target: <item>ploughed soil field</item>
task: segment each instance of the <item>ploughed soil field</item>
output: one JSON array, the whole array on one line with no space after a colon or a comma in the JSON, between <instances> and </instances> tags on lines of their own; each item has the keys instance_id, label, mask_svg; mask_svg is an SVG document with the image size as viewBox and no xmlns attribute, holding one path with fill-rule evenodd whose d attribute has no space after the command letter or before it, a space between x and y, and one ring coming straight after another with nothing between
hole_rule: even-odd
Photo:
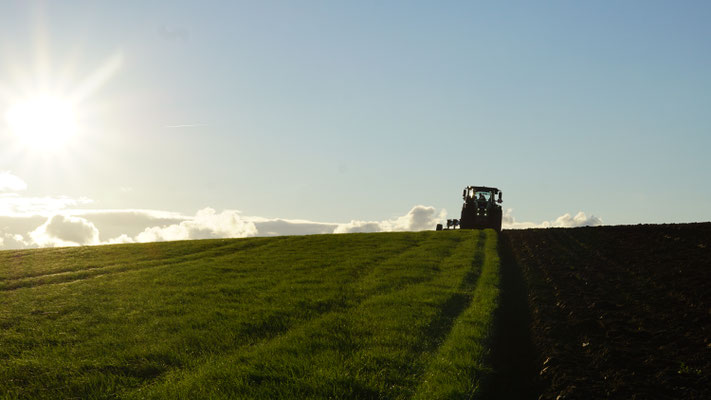
<instances>
[{"instance_id":1,"label":"ploughed soil field","mask_svg":"<svg viewBox=\"0 0 711 400\"><path fill-rule=\"evenodd\" d=\"M522 300L528 307L502 306L502 310L518 314L526 332L517 338L519 354L530 355L528 365L522 357L515 379L528 384L528 391L549 399L609 398L670 399L711 398L711 223L622 226L566 229L538 229L502 232L502 293L516 291L518 281ZM504 321L501 329L518 329Z\"/></svg>"}]
</instances>

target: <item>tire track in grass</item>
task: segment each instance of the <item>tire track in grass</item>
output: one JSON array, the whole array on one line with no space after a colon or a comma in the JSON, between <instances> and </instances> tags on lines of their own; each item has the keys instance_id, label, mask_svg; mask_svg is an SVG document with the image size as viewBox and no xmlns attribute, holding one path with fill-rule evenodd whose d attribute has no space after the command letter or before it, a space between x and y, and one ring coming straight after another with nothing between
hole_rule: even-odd
<instances>
[{"instance_id":1,"label":"tire track in grass","mask_svg":"<svg viewBox=\"0 0 711 400\"><path fill-rule=\"evenodd\" d=\"M449 298L443 304L440 311L430 323L429 327L425 333L423 339L423 343L427 344L421 351L428 353L441 346L452 329L456 321L463 312L470 306L473 296L473 292L481 275L484 261L484 251L487 239L484 230L480 230L477 239L476 247L473 258L471 262L471 266L463 277L459 285Z\"/></svg>"},{"instance_id":2,"label":"tire track in grass","mask_svg":"<svg viewBox=\"0 0 711 400\"><path fill-rule=\"evenodd\" d=\"M360 261L357 267L351 267L354 273L350 275L351 281L363 274L371 269L370 267L385 260L397 257L406 257L399 253L391 253L384 257L377 253L368 253L366 258ZM224 256L234 257L237 256L239 260L232 259L228 260L233 263L237 261L242 262L245 258L260 265L264 264L260 257L250 256L250 253L231 253ZM260 297L269 297L271 294L280 290L280 286L270 282L271 286L267 291L259 291ZM196 261L194 260L183 261L173 264L163 264L156 266L150 268L168 266L181 266ZM214 258L207 264L196 267L209 269L211 265L221 262L221 258ZM146 270L147 268L131 268L120 272L129 272ZM257 256L265 256L265 250L261 249ZM295 237L291 237L295 241L305 240L303 238ZM107 277L115 274L102 274L101 277ZM84 280L76 280L68 283L78 283ZM217 267L221 270L230 269L223 267ZM325 313L330 307L320 311ZM287 246L280 244L280 249ZM256 326L254 331L260 330ZM410 248L402 248L407 251ZM314 265L308 268L316 268ZM332 264L333 267L339 264ZM266 325L270 325L267 320ZM419 246L419 242L415 245ZM283 317L287 317L286 313ZM274 316L279 318L279 315Z\"/></svg>"},{"instance_id":3,"label":"tire track in grass","mask_svg":"<svg viewBox=\"0 0 711 400\"><path fill-rule=\"evenodd\" d=\"M273 330L273 327L269 326L271 324L267 323L264 327L266 329L272 328L272 331L267 332L270 336L278 333L278 330L276 331ZM380 254L370 252L372 253L363 253L366 254L371 258L373 257L376 259L382 258ZM246 328L251 331L249 332L253 335L257 332L264 329L257 327L253 327L257 329L253 329L250 327ZM249 254L240 254L240 260L242 260L246 258L250 258ZM216 263L220 260L218 259L213 259L209 264L211 265ZM262 255L265 254L265 250L263 249L262 248L258 254ZM209 265L205 265L203 266L199 266L197 267L202 267L209 268ZM328 310L320 310L319 313L327 311ZM116 370L122 370L124 369L118 368L113 369ZM395 256L399 255L397 253L393 255ZM225 269L222 267L218 269ZM250 257L254 258L254 255ZM55 314L53 311L51 314ZM111 371L111 368L107 369ZM1 318L3 316L1 315L0 315ZM362 265L364 264L360 264L358 265ZM282 246L283 248L283 245L279 245ZM40 288L37 289L41 289L41 286ZM174 356L173 359L175 359Z\"/></svg>"},{"instance_id":4,"label":"tire track in grass","mask_svg":"<svg viewBox=\"0 0 711 400\"><path fill-rule=\"evenodd\" d=\"M411 259L413 254L421 250L421 239L415 245L402 249L402 252L382 256L376 253L369 253L365 261L354 268L349 281L340 290L339 296L328 303L326 307L321 307L308 318L297 320L297 325L289 324L282 324L283 319L290 317L294 310L278 313L268 320L255 326L248 326L246 332L249 337L255 340L245 344L248 345L258 345L264 341L278 336L301 324L308 323L329 314L338 314L355 307L375 294L383 293L384 281L388 280L382 269L388 265L400 266L405 260ZM404 279L397 287L401 287L414 282L410 279ZM278 286L263 294L269 296L271 292L279 291ZM273 320L282 326L276 330L274 324L269 322ZM372 279L376 279L369 285L362 283ZM239 335L235 337L243 340ZM389 290L398 289L394 287ZM450 247L446 249L452 251Z\"/></svg>"},{"instance_id":5,"label":"tire track in grass","mask_svg":"<svg viewBox=\"0 0 711 400\"><path fill-rule=\"evenodd\" d=\"M363 275L382 264L401 264L403 260L411 259L413 254L424 249L436 247L436 244L423 244L422 242L426 240L425 236L417 234L412 234L413 245L402 244L410 247L394 246L399 249L394 253L390 253L385 256L377 252L367 252L363 250L367 263L359 263L351 267L356 272L355 276ZM276 336L293 328L295 324L281 324L279 329L274 330L268 323L263 329L252 330L251 335L251 339L256 339L255 335L262 337L255 342L239 343L240 348L251 348L265 341L270 341ZM346 308L357 304L343 304L341 308L336 307L328 309L319 310L315 313L311 314L304 320L299 321L295 320L297 326L301 324L307 324L313 319L318 319L324 314L337 314ZM116 371L120 372L124 369L118 368L111 369L111 365L107 365L108 369L104 368L101 372L95 368L88 370L89 377L98 372L104 374L108 371ZM377 292L381 289L377 285L381 282L375 279L370 292ZM165 371L158 371L155 375L147 378L152 379L159 378L163 375ZM373 293L369 293L362 287L361 293L366 299ZM167 367L171 369L170 365L176 368L178 364L172 363ZM367 246L369 242L362 242L361 246ZM259 254L265 254L263 248ZM172 360L179 360L175 355ZM452 250L447 246L447 252ZM359 280L355 280L353 284L359 282ZM294 241L304 240L298 238ZM123 379L119 376L115 377L119 379ZM403 285L409 283L404 281ZM387 249L393 246L386 246ZM165 365L161 369L166 369ZM308 255L304 257L308 258Z\"/></svg>"},{"instance_id":6,"label":"tire track in grass","mask_svg":"<svg viewBox=\"0 0 711 400\"><path fill-rule=\"evenodd\" d=\"M96 270L108 269L130 263L137 263L138 265L149 264L148 266L159 266L165 264L173 264L192 261L200 258L209 253L215 253L219 250L223 250L228 249L233 251L238 250L248 250L255 247L258 247L269 244L265 242L255 245L252 239L247 239L244 243L240 243L240 239L235 242L220 246L216 246L189 253L184 253L171 257L166 258L150 257L145 257L117 262L110 262L103 265L87 265L72 267L61 268L50 272L37 272L18 277L12 277L0 278L0 281L11 282L6 288L11 289L16 288L11 285L18 283L24 287L31 287L35 281L42 283L39 279L44 278L62 277L66 276L70 277L73 272L79 274ZM22 285L22 281L28 281L29 285ZM58 283L64 282L59 280ZM50 281L46 283L54 283Z\"/></svg>"},{"instance_id":7,"label":"tire track in grass","mask_svg":"<svg viewBox=\"0 0 711 400\"><path fill-rule=\"evenodd\" d=\"M127 255L129 248L131 254L135 254L130 262L139 263L160 259L169 260L208 252L217 249L235 246L245 248L252 246L262 245L271 242L284 240L284 237L273 238L214 239L187 241L161 242L74 247L33 249L28 250L0 251L0 263L3 267L0 271L0 282L18 280L68 272L75 272L90 267L94 268L116 265L115 257Z\"/></svg>"},{"instance_id":8,"label":"tire track in grass","mask_svg":"<svg viewBox=\"0 0 711 400\"><path fill-rule=\"evenodd\" d=\"M127 272L144 270L158 267L177 266L195 261L208 256L219 257L224 256L223 252L230 251L229 255L239 251L251 251L266 246L275 246L278 242L269 242L255 243L250 241L245 243L232 243L222 246L215 247L186 255L181 255L171 259L150 259L144 262L140 262L136 265L130 265L130 261L100 266L89 266L76 269L17 278L5 278L5 282L0 282L0 292L9 291L25 288L31 288L48 285L75 283L87 279Z\"/></svg>"},{"instance_id":9,"label":"tire track in grass","mask_svg":"<svg viewBox=\"0 0 711 400\"><path fill-rule=\"evenodd\" d=\"M305 377L283 378L300 372L308 375L318 369L323 372L331 369L325 366L318 367L321 352L335 352L338 357L347 356L361 338L357 333L362 326L353 322L352 317L358 309L380 303L377 299L402 298L399 294L428 284L443 274L434 274L428 279L415 282L407 278L385 290L382 286L384 279L379 279L382 271L390 269L394 271L400 270L417 255L429 253L428 249L441 248L445 258L467 244L458 237L454 237L457 246L451 246L451 241L441 242L437 240L416 245L376 266L365 278L370 284L359 288L354 294L358 297L346 307L333 310L318 317L292 327L284 333L246 348L239 348L203 361L200 365L193 368L176 370L150 387L143 387L129 396L144 397L170 397L179 393L190 393L198 395L204 382L213 382L216 386L209 388L211 396L228 393L232 396L246 396L251 398L255 393L248 396L241 391L256 387L273 385L281 379L283 384L300 386L304 391L295 390L293 386L286 390L291 396L300 397L316 396L318 389L311 388L312 383L298 383L291 378L303 381ZM358 398L369 392L362 383L351 382L354 397ZM284 397L266 390L263 398Z\"/></svg>"},{"instance_id":10,"label":"tire track in grass","mask_svg":"<svg viewBox=\"0 0 711 400\"><path fill-rule=\"evenodd\" d=\"M452 246L434 243L424 243L427 239L427 235L417 234L397 234L408 236L385 244L382 248L370 238L364 236L360 237L367 240L356 241L350 240L343 240L348 246L335 245L336 253L329 252L327 256L336 261L328 268L321 270L319 265L312 264L310 253L290 255L297 251L303 241L312 244L312 240L307 240L303 238L294 238L291 246L280 245L285 251L285 255L280 257L275 261L280 265L279 276L286 274L280 281L289 281L288 270L304 271L310 265L311 275L327 274L345 262L341 254L347 254L352 251L350 245L355 244L361 248L356 251L358 256L349 260L350 268L354 274L350 274L347 270L339 273L349 273L346 281L351 285L359 285L357 292L361 296L370 296L372 292L382 292L381 279L373 279L370 285L361 285L361 280L357 276L368 276L375 278L379 275L368 273L382 264L402 265L405 261L417 256L418 252L437 251L437 247L443 247L448 252L452 252ZM356 305L349 303L339 303L341 299L335 299L335 307L320 308L309 314L301 314L296 318L287 310L282 313L273 314L275 318L292 318L287 322L281 321L277 324L272 324L268 321L251 326L248 319L243 320L250 326L246 326L238 332L234 332L234 337L223 335L227 341L226 346L230 347L230 340L236 346L243 348L250 348L264 341L268 341L302 323L306 323L325 314L339 314L343 309ZM156 373L149 377L144 377L145 380L159 379L166 371L184 366L185 357L181 358L176 354L172 354L169 363L156 367ZM123 374L124 368L111 368L112 366L121 365L121 361L113 360L109 357L107 367L93 367L85 371L81 370L79 376L95 376L99 374L109 374L113 371ZM239 256L239 262L250 262L255 265L259 264L258 270L265 266L262 260L270 260L263 248L256 254L267 258L244 255ZM155 354L149 353L145 354L146 360L153 359L160 360L163 353L167 354L173 352L175 348L185 349L174 345L160 346L165 350L155 349L151 352L159 351ZM209 269L209 265L218 266L221 260L217 259L196 267ZM296 264L294 268L289 265L281 265L284 258L291 258ZM190 355L196 360L209 360L211 356ZM387 249L387 252L369 251L368 248L380 248ZM314 261L323 261L324 254L319 252ZM405 279L400 283L405 286L413 281L409 279ZM224 350L216 348L217 353L211 354L222 354ZM125 379L119 374L112 379ZM332 247L333 243L328 242L322 245ZM274 287L269 291L278 291L279 287ZM142 358L140 350L135 357ZM183 338L179 335L175 337L179 341ZM58 397L67 397L62 395L57 394ZM361 254L366 258L359 258ZM225 265L218 268L225 269ZM192 346L189 342L184 344ZM135 365L135 360L130 362ZM298 259L293 259L294 255Z\"/></svg>"},{"instance_id":11,"label":"tire track in grass","mask_svg":"<svg viewBox=\"0 0 711 400\"><path fill-rule=\"evenodd\" d=\"M376 375L362 381L351 382L371 389L380 398L407 398L411 396L431 354L440 344L452 322L463 308L457 291L466 282L476 281L478 274L476 267L480 263L476 259L477 249L483 243L482 236L471 231L453 232L462 240L450 255L439 259L437 267L439 274L430 281L404 288L400 291L377 296L361 306L360 322L355 314L354 326L364 325L370 328L361 341L361 353L351 358L352 369L370 371ZM321 394L325 397L344 397L347 393ZM432 233L434 239L442 238L441 233ZM382 321L375 324L369 323L368 319ZM379 313L380 317L374 318L368 316Z\"/></svg>"},{"instance_id":12,"label":"tire track in grass","mask_svg":"<svg viewBox=\"0 0 711 400\"><path fill-rule=\"evenodd\" d=\"M430 363L413 398L418 399L441 399L477 397L480 393L482 381L486 380L491 371L489 363L489 345L494 312L498 306L499 282L499 258L497 252L497 233L492 230L485 230L486 242L483 248L483 264L480 276L470 297L469 307L459 316L446 339Z\"/></svg>"},{"instance_id":13,"label":"tire track in grass","mask_svg":"<svg viewBox=\"0 0 711 400\"><path fill-rule=\"evenodd\" d=\"M403 287L412 284L412 280L406 279L384 292L383 281L389 280L383 277L383 270L387 269L389 264L395 270L400 269L402 264L413 257L418 251L422 251L422 247L429 248L434 244L422 244L420 240L405 248L403 252L392 254L385 258L361 267L357 269L362 278L350 283L358 288L353 290L345 289L351 296L348 303L336 307L332 307L326 312L320 313L313 318L305 320L298 324L291 326L287 329L276 332L272 331L270 335L248 346L242 346L236 349L231 353L237 353L244 348L249 347L254 349L249 351L253 353L257 349L270 346L274 342L279 342L298 331L307 329L314 324L318 324L324 320L343 313L362 304L373 296L399 290ZM371 278L375 279L368 285L363 284L361 280L367 280ZM444 246L448 252L453 251L451 246Z\"/></svg>"},{"instance_id":14,"label":"tire track in grass","mask_svg":"<svg viewBox=\"0 0 711 400\"><path fill-rule=\"evenodd\" d=\"M283 346L277 346L277 343L294 343L294 339L280 340L280 337L294 337L293 331L303 327L301 338L308 338L312 334L321 330L317 327L334 327L340 321L350 322L344 316L348 314L348 310L358 306L375 295L419 285L426 285L427 279L437 278L438 274L433 274L426 279L410 275L397 276L395 273L404 269L410 261L429 257L430 253L434 253L439 257L445 257L454 251L455 245L462 240L455 236L438 243L427 243L432 239L426 234L409 234L404 240L412 242L404 251L390 254L386 259L373 262L370 272L360 264L349 267L356 272L354 281L343 288L348 291L348 287L352 287L358 302L351 301L340 304L341 308L320 309L313 313L306 315L306 319L293 320L289 323L278 326L276 330L268 330L274 328L267 325L264 329L258 329L258 335L262 335L262 342L256 342L256 347L260 343L264 343L262 355L269 354L268 348L275 346L283 349ZM64 372L55 378L67 382L74 382L71 387L78 387L77 379L98 379L99 375L104 375L109 371L117 371L121 374L122 368L114 369L110 368L122 359L113 359L109 357L105 368L99 366L85 370L77 370L74 374L70 371ZM193 363L185 364L192 356L196 361L209 363L226 352L220 352L207 357L191 355L187 358L180 358L179 354L173 354L170 359L175 361L170 363L166 366L160 366L156 373L139 381L143 382L159 379L165 375L164 371L175 370L187 365L192 370ZM155 359L160 363L162 351L175 352L175 346L151 346L152 350L145 354L146 360ZM297 270L307 270L310 256L305 256L297 266ZM59 397L66 397L73 393L70 389L58 389L53 392ZM122 387L125 378L120 375L105 378L117 382L118 387ZM217 258L208 262L205 267L219 264L225 258ZM387 287L386 282L399 278L397 287ZM134 364L143 357L139 350L131 363ZM255 342L242 347L244 349L255 349ZM375 250L369 257L380 257ZM299 250L294 246L289 247L292 251ZM242 254L239 259L245 260L246 255ZM382 267L383 274L378 272L378 267ZM203 267L197 264L189 268ZM323 254L315 259L322 260ZM262 248L258 254L262 254L265 248ZM139 363L134 367L138 368L143 364ZM329 271L334 271L335 263ZM65 390L62 395L58 390ZM336 253L339 257L342 251ZM368 243L359 243L364 246ZM385 246L389 249L393 246ZM322 273L328 273L325 269Z\"/></svg>"}]
</instances>

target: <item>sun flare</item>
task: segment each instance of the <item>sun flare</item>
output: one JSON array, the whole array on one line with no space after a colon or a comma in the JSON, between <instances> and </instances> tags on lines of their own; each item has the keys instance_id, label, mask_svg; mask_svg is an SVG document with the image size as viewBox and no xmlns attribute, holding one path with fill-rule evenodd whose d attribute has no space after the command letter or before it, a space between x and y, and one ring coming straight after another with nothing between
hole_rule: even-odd
<instances>
[{"instance_id":1,"label":"sun flare","mask_svg":"<svg viewBox=\"0 0 711 400\"><path fill-rule=\"evenodd\" d=\"M77 127L75 111L73 105L68 101L61 98L43 95L16 103L7 110L5 118L9 128L22 142L32 148L48 150L57 149L66 143L76 132Z\"/></svg>"}]
</instances>

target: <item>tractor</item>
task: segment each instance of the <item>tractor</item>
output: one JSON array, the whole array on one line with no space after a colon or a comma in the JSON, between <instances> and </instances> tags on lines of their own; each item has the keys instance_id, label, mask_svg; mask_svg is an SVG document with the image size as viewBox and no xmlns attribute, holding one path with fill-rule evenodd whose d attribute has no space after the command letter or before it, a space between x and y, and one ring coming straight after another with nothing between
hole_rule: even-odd
<instances>
[{"instance_id":1,"label":"tractor","mask_svg":"<svg viewBox=\"0 0 711 400\"><path fill-rule=\"evenodd\" d=\"M463 192L463 205L460 219L448 219L445 227L441 224L437 224L436 231L454 229L485 229L490 228L500 232L502 224L502 193L498 188L487 187L483 186L467 186Z\"/></svg>"}]
</instances>

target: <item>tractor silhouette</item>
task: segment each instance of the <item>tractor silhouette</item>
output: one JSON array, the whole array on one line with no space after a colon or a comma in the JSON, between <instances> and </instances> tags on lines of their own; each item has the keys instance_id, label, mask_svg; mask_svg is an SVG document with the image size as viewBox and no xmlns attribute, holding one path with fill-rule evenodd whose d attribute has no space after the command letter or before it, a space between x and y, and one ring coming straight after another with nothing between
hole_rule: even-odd
<instances>
[{"instance_id":1,"label":"tractor silhouette","mask_svg":"<svg viewBox=\"0 0 711 400\"><path fill-rule=\"evenodd\" d=\"M447 219L446 228L441 224L437 224L436 231L454 229L485 229L489 228L500 232L502 223L502 208L499 203L502 203L502 192L497 188L481 186L467 186L463 192L463 205L460 219Z\"/></svg>"}]
</instances>

